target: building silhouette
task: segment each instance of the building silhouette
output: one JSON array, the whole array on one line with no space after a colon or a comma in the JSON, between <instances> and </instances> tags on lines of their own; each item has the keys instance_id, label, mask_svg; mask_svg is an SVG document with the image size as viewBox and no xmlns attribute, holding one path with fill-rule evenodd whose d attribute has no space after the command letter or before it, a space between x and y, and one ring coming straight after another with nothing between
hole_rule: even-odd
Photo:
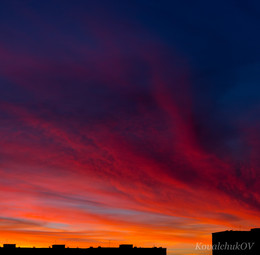
<instances>
[{"instance_id":1,"label":"building silhouette","mask_svg":"<svg viewBox=\"0 0 260 255\"><path fill-rule=\"evenodd\" d=\"M212 254L215 255L260 255L260 228L255 228L248 231L227 231L212 233Z\"/></svg>"},{"instance_id":2,"label":"building silhouette","mask_svg":"<svg viewBox=\"0 0 260 255\"><path fill-rule=\"evenodd\" d=\"M87 248L67 248L62 244L56 244L49 248L28 248L18 247L14 244L4 244L3 247L0 247L0 255L8 255L12 254L13 255L105 255L109 254L116 255L167 255L167 248L157 247L149 248L135 247L131 244L122 244L118 247L100 247L95 248L91 247Z\"/></svg>"}]
</instances>

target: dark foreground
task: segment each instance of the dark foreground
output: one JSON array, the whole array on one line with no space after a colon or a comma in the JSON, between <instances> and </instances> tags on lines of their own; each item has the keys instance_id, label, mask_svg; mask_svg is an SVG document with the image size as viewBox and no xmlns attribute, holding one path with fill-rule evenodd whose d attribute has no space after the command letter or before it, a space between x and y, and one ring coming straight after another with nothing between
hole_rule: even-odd
<instances>
[{"instance_id":1,"label":"dark foreground","mask_svg":"<svg viewBox=\"0 0 260 255\"><path fill-rule=\"evenodd\" d=\"M91 248L93 247L87 248L67 248L63 245L53 245L52 248L18 248L14 245L3 245L5 246L0 248L0 255L11 255L9 254L16 255L103 255L107 254L116 255L166 255L166 248L159 248L155 247L151 248L138 248L131 245L121 245L118 247L105 247Z\"/></svg>"}]
</instances>

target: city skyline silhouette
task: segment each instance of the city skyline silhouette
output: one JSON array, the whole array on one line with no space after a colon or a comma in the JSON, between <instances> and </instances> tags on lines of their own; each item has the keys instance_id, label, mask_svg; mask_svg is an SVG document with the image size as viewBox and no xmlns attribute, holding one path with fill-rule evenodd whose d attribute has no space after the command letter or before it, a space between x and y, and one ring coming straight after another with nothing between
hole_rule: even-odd
<instances>
[{"instance_id":1,"label":"city skyline silhouette","mask_svg":"<svg viewBox=\"0 0 260 255\"><path fill-rule=\"evenodd\" d=\"M64 244L54 244L48 247L17 247L16 244L7 243L0 247L0 254L7 255L11 254L20 255L45 255L46 253L56 255L62 254L65 255L75 255L94 254L98 255L109 254L143 255L167 255L167 248L159 247L137 247L132 244L121 244L117 247L104 247L100 246L94 247L81 247L73 248L69 247ZM197 242L196 247L194 247L194 253L197 249L202 252L212 252L212 255L241 255L245 254L250 255L258 255L260 251L260 228L253 228L248 231L235 230L229 230L212 233L212 246Z\"/></svg>"},{"instance_id":2,"label":"city skyline silhouette","mask_svg":"<svg viewBox=\"0 0 260 255\"><path fill-rule=\"evenodd\" d=\"M48 254L57 255L61 254L66 255L82 255L87 254L85 255L91 254L96 255L115 254L135 255L133 254L142 255L167 255L167 249L160 247L145 248L141 247L135 247L130 244L122 244L118 247L105 247L97 246L99 247L79 248L70 248L63 245L52 245L52 247L47 248L25 247L21 247L23 248L18 247L14 244L4 244L3 247L0 247L0 254L7 255L13 254L16 255L43 255Z\"/></svg>"}]
</instances>

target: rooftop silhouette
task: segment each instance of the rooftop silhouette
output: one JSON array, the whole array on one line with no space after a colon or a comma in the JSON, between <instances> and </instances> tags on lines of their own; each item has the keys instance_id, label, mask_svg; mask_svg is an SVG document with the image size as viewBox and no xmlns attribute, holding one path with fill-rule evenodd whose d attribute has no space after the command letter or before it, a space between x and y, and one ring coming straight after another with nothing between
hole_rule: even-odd
<instances>
[{"instance_id":1,"label":"rooftop silhouette","mask_svg":"<svg viewBox=\"0 0 260 255\"><path fill-rule=\"evenodd\" d=\"M91 247L87 248L71 248L67 247L63 244L56 244L51 247L47 248L32 248L16 247L16 244L4 244L3 247L0 247L0 254L7 255L11 254L18 255L46 255L44 254L53 255L103 255L107 254L120 255L124 254L125 255L166 255L168 249L160 247L145 248L139 247L135 247L131 244L122 244L117 247L100 247L95 248Z\"/></svg>"},{"instance_id":2,"label":"rooftop silhouette","mask_svg":"<svg viewBox=\"0 0 260 255\"><path fill-rule=\"evenodd\" d=\"M259 255L260 253L260 228L254 228L249 231L232 231L234 230L219 232L212 233L212 254L215 255Z\"/></svg>"}]
</instances>

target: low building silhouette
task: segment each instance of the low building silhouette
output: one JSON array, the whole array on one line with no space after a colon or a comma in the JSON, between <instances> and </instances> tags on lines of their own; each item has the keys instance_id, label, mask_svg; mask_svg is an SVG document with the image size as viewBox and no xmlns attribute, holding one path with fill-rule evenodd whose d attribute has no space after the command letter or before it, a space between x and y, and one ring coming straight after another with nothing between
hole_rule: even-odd
<instances>
[{"instance_id":1,"label":"low building silhouette","mask_svg":"<svg viewBox=\"0 0 260 255\"><path fill-rule=\"evenodd\" d=\"M51 246L53 247L51 248L56 249L64 249L65 247L65 245L61 244L56 244Z\"/></svg>"},{"instance_id":2,"label":"low building silhouette","mask_svg":"<svg viewBox=\"0 0 260 255\"><path fill-rule=\"evenodd\" d=\"M3 248L16 248L16 244L5 244L4 243Z\"/></svg>"},{"instance_id":3,"label":"low building silhouette","mask_svg":"<svg viewBox=\"0 0 260 255\"><path fill-rule=\"evenodd\" d=\"M11 255L9 254L16 255L105 255L109 254L118 255L166 255L167 251L167 248L157 247L149 248L135 247L131 244L122 244L118 247L102 247L92 248L94 247L86 248L67 248L62 244L56 245L58 244L52 245L52 248L28 248L18 247L14 244L4 244L3 247L0 247L0 255Z\"/></svg>"},{"instance_id":4,"label":"low building silhouette","mask_svg":"<svg viewBox=\"0 0 260 255\"><path fill-rule=\"evenodd\" d=\"M218 232L212 233L212 254L215 255L260 255L260 228L255 228L248 231L228 231Z\"/></svg>"}]
</instances>

